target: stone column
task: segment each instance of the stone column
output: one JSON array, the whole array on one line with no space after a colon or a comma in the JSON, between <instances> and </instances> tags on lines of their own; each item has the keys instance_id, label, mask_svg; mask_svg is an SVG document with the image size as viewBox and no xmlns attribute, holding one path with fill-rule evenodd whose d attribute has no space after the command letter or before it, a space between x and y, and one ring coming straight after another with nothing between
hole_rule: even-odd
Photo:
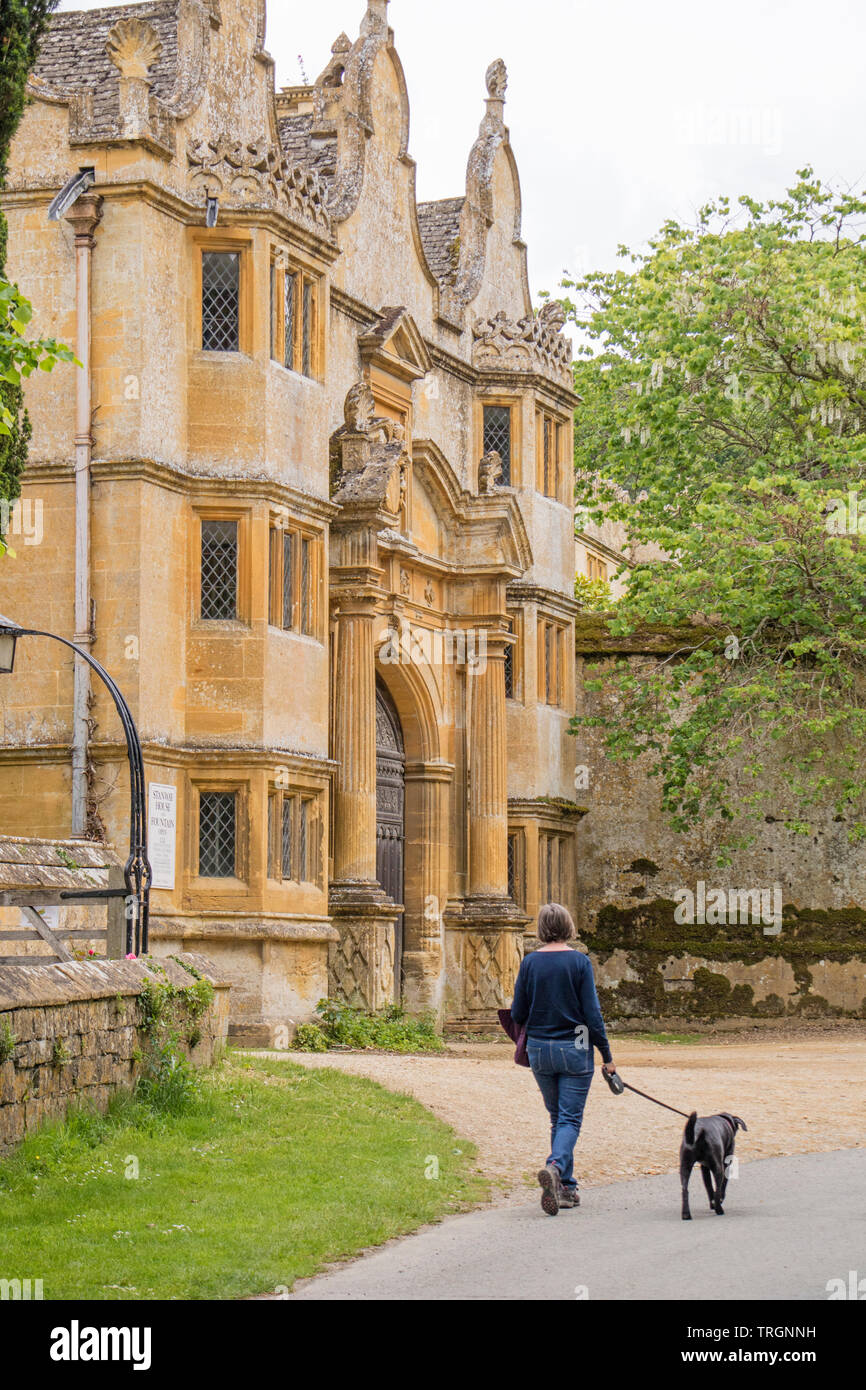
<instances>
[{"instance_id":1,"label":"stone column","mask_svg":"<svg viewBox=\"0 0 866 1390\"><path fill-rule=\"evenodd\" d=\"M395 926L403 907L389 901L376 879L377 777L376 754L375 642L376 598L371 592L340 594L337 624L334 758L338 765L334 785L335 809L334 880L330 889L330 910L341 939L330 951L329 991L351 1004L376 1011L394 1003L397 983L395 976Z\"/></svg>"},{"instance_id":2,"label":"stone column","mask_svg":"<svg viewBox=\"0 0 866 1390\"><path fill-rule=\"evenodd\" d=\"M476 674L470 673L467 678L468 693L471 700L469 814L470 821L469 896L474 899L507 896L507 845L508 823L505 680L504 651L498 648L487 652L486 666Z\"/></svg>"},{"instance_id":3,"label":"stone column","mask_svg":"<svg viewBox=\"0 0 866 1390\"><path fill-rule=\"evenodd\" d=\"M403 963L405 1003L410 1012L441 1011L444 950L444 914L447 906L448 876L445 854L453 829L448 815L455 768L449 764L437 761L408 766L406 770L407 814L406 870L407 876L407 907Z\"/></svg>"},{"instance_id":4,"label":"stone column","mask_svg":"<svg viewBox=\"0 0 866 1390\"><path fill-rule=\"evenodd\" d=\"M446 914L446 989L450 1021L465 1028L487 1030L497 1025L497 1010L510 1004L522 955L522 940L527 918L508 897L508 808L504 655L508 640L504 632L488 632L486 662L466 675L469 734L469 773L468 784L469 822L468 893L463 901L449 904Z\"/></svg>"},{"instance_id":5,"label":"stone column","mask_svg":"<svg viewBox=\"0 0 866 1390\"><path fill-rule=\"evenodd\" d=\"M334 876L337 883L374 883L376 879L376 824L377 802L375 660L375 603L356 600L341 605L337 631L336 655L337 671L335 699L334 756L339 766L335 782L335 821Z\"/></svg>"}]
</instances>

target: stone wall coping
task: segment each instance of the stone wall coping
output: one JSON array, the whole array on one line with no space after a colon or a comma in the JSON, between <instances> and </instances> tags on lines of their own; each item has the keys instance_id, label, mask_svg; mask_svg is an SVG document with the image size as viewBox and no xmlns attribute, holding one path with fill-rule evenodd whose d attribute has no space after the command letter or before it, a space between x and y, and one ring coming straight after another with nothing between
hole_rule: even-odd
<instances>
[{"instance_id":1,"label":"stone wall coping","mask_svg":"<svg viewBox=\"0 0 866 1390\"><path fill-rule=\"evenodd\" d=\"M184 962L219 990L230 988L228 978L203 956L192 953L184 953L175 958L67 963L0 967L0 1013L22 1008L53 1006L60 1007L71 1002L140 995L149 982L168 982L179 987L190 987L196 979L180 962Z\"/></svg>"}]
</instances>

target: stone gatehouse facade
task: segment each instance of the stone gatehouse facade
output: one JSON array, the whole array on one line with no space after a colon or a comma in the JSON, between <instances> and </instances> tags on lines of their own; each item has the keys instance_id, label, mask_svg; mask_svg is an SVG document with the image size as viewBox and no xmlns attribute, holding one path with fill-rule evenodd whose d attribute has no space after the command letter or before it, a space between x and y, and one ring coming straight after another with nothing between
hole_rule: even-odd
<instances>
[{"instance_id":1,"label":"stone gatehouse facade","mask_svg":"<svg viewBox=\"0 0 866 1390\"><path fill-rule=\"evenodd\" d=\"M15 142L4 206L10 225L9 271L36 305L35 330L89 350L89 372L62 367L27 384L34 437L22 496L43 533L0 566L0 613L86 643L129 695L162 813L151 939L156 952L203 951L231 979L234 1034L277 1043L330 991L378 1009L396 998L456 1025L486 1026L508 999L538 904L575 898L574 750L566 728L575 703L571 348L556 306L532 311L518 173L505 122L506 65L490 65L462 196L418 204L409 142L409 100L385 0L370 0L356 39L341 35L316 83L277 91L265 40L265 0L158 0L55 17L31 82L32 99ZM112 707L94 685L77 736L72 665L32 639L1 686L0 831L42 837L104 834L119 846L126 835L125 755ZM52 221L50 202L83 169L80 195Z\"/></svg>"}]
</instances>

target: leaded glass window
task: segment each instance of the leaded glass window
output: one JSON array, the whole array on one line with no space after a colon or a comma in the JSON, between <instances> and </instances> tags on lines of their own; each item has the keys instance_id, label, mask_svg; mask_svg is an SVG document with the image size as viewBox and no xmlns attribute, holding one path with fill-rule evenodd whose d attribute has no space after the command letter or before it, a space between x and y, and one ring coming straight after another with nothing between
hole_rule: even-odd
<instances>
[{"instance_id":1,"label":"leaded glass window","mask_svg":"<svg viewBox=\"0 0 866 1390\"><path fill-rule=\"evenodd\" d=\"M511 486L512 412L510 406L484 406L484 453L497 452L501 458L503 471L502 486Z\"/></svg>"},{"instance_id":2,"label":"leaded glass window","mask_svg":"<svg viewBox=\"0 0 866 1390\"><path fill-rule=\"evenodd\" d=\"M240 347L240 255L236 252L202 252L202 346L204 351L217 351L238 352Z\"/></svg>"},{"instance_id":3,"label":"leaded glass window","mask_svg":"<svg viewBox=\"0 0 866 1390\"><path fill-rule=\"evenodd\" d=\"M283 798L281 828L281 864L282 876L284 880L292 880L294 876L293 852L294 846L294 799L287 796Z\"/></svg>"},{"instance_id":4,"label":"leaded glass window","mask_svg":"<svg viewBox=\"0 0 866 1390\"><path fill-rule=\"evenodd\" d=\"M285 276L284 333L284 364L288 369L293 370L295 366L295 329L297 286L299 277L295 274L287 272Z\"/></svg>"},{"instance_id":5,"label":"leaded glass window","mask_svg":"<svg viewBox=\"0 0 866 1390\"><path fill-rule=\"evenodd\" d=\"M237 793L201 793L200 798L199 839L199 876L203 878L225 879L236 877L237 807Z\"/></svg>"},{"instance_id":6,"label":"leaded glass window","mask_svg":"<svg viewBox=\"0 0 866 1390\"><path fill-rule=\"evenodd\" d=\"M230 520L205 520L201 524L201 619L208 621L228 621L237 619L238 563L238 522Z\"/></svg>"}]
</instances>

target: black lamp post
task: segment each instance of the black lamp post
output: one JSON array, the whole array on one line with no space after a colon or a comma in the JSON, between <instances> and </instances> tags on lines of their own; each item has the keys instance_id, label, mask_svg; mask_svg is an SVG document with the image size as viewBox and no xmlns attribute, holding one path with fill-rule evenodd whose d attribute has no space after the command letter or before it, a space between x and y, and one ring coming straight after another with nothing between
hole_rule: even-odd
<instances>
[{"instance_id":1,"label":"black lamp post","mask_svg":"<svg viewBox=\"0 0 866 1390\"><path fill-rule=\"evenodd\" d=\"M145 955L149 948L149 897L153 874L147 852L146 795L143 756L138 732L125 698L109 674L95 658L75 644L54 634L36 630L26 630L0 614L0 675L13 673L17 641L23 637L41 637L59 642L71 650L96 672L109 690L122 723L126 738L130 778L130 853L124 869L125 890L97 890L64 895L77 901L122 896L126 897L126 936L127 954ZM134 914L129 913L134 903Z\"/></svg>"}]
</instances>

